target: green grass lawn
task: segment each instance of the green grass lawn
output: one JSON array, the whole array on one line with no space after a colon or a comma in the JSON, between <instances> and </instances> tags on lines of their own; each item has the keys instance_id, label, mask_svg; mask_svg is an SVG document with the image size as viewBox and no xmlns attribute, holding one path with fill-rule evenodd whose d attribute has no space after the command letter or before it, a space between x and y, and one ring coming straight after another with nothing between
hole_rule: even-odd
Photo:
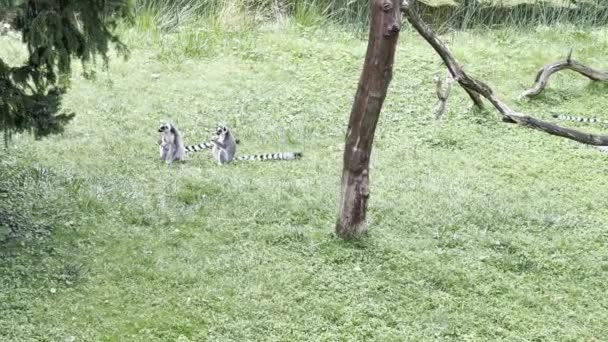
<instances>
[{"instance_id":1,"label":"green grass lawn","mask_svg":"<svg viewBox=\"0 0 608 342\"><path fill-rule=\"evenodd\" d=\"M64 134L37 141L29 136L17 136L8 150L0 150L2 182L17 186L5 196L33 222L49 225L50 236L34 232L0 248L0 339L7 341L344 340L602 340L608 336L608 207L606 203L608 162L604 154L574 142L501 122L495 112L470 112L471 103L460 88L454 87L446 120L434 121L432 111L435 101L433 76L446 74L437 56L423 40L410 30L402 32L392 81L378 127L371 164L370 237L350 243L333 237L346 126L367 43L357 35L339 28L305 29L288 26L235 34L190 29L171 35L144 34L126 30L123 37L133 50L128 62L114 57L107 72L99 69L94 81L76 75L63 107L78 114ZM517 95L530 84L538 67L564 57L571 46L578 60L598 68L608 69L608 31L551 27L530 32L500 31L457 33L444 37L467 71L487 81L514 108L550 121L550 111L606 118L608 88L566 71L555 75L545 93L533 101L516 102ZM293 150L304 152L303 160L292 162L247 162L218 167L206 152L192 155L188 162L167 167L159 159L156 143L158 122L165 117L177 123L190 143L204 141L217 122L227 123L241 140L239 154ZM15 64L23 58L17 40L0 39L0 55ZM600 133L603 127L579 126Z\"/></svg>"}]
</instances>

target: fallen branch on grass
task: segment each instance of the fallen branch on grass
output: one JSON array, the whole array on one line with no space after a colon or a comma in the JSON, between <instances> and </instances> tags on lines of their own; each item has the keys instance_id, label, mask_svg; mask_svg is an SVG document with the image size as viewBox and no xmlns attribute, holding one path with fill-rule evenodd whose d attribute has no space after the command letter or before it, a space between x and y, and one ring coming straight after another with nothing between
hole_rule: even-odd
<instances>
[{"instance_id":1,"label":"fallen branch on grass","mask_svg":"<svg viewBox=\"0 0 608 342\"><path fill-rule=\"evenodd\" d=\"M539 70L535 78L535 83L533 87L523 92L519 97L533 97L539 95L544 90L548 83L549 79L552 74L565 69L573 70L594 81L608 82L608 71L597 70L587 66L573 59L572 58L572 49L565 60L549 64Z\"/></svg>"},{"instance_id":2,"label":"fallen branch on grass","mask_svg":"<svg viewBox=\"0 0 608 342\"><path fill-rule=\"evenodd\" d=\"M445 112L447 108L447 101L450 94L453 79L449 73L444 79L437 76L433 79L436 84L436 94L438 98L438 101L435 107L434 114L436 119L439 119Z\"/></svg>"},{"instance_id":3,"label":"fallen branch on grass","mask_svg":"<svg viewBox=\"0 0 608 342\"><path fill-rule=\"evenodd\" d=\"M495 96L493 90L485 83L466 74L459 64L443 43L439 40L436 34L423 22L415 11L411 7L413 0L403 0L401 9L408 21L416 30L435 50L440 56L446 65L452 76L465 90L473 100L478 107L482 107L478 104L476 98L480 102L479 94L489 100L492 104L502 115L505 122L517 123L527 127L539 130L554 135L563 137L587 144L598 146L608 146L608 136L590 134L573 129L562 127L558 125L528 116L513 110Z\"/></svg>"}]
</instances>

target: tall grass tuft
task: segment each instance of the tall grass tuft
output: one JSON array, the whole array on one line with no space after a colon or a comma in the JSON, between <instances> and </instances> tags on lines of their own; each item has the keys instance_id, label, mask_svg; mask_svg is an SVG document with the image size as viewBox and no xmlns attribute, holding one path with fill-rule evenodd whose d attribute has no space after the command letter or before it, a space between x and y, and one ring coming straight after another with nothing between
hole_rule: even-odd
<instances>
[{"instance_id":1,"label":"tall grass tuft","mask_svg":"<svg viewBox=\"0 0 608 342\"><path fill-rule=\"evenodd\" d=\"M185 0L142 0L136 2L135 9L136 23L136 27L143 31L150 31L154 30L169 31L189 22L200 15L207 7L207 1Z\"/></svg>"},{"instance_id":2,"label":"tall grass tuft","mask_svg":"<svg viewBox=\"0 0 608 342\"><path fill-rule=\"evenodd\" d=\"M174 0L136 0L137 27L143 30L157 29L165 31L174 29L189 20L204 18L213 21L216 26L229 30L246 28L253 23L279 21L287 18L302 26L317 26L328 22L366 26L368 20L369 0ZM579 26L602 26L608 24L608 2L604 0L510 0L460 0L456 1L436 0L418 0L416 4L417 10L426 22L439 29L461 29L515 26L524 27L570 23Z\"/></svg>"},{"instance_id":3,"label":"tall grass tuft","mask_svg":"<svg viewBox=\"0 0 608 342\"><path fill-rule=\"evenodd\" d=\"M444 5L434 6L420 1L416 3L417 10L425 21L436 27L446 29L460 29L506 27L516 27L521 28L569 23L579 26L603 26L608 24L608 2L601 0L578 1L572 0L551 0L541 1L533 0L512 2L496 1L464 0L455 5Z\"/></svg>"},{"instance_id":4,"label":"tall grass tuft","mask_svg":"<svg viewBox=\"0 0 608 342\"><path fill-rule=\"evenodd\" d=\"M315 26L330 21L334 23L367 26L370 0L133 0L135 4L137 29L146 31L155 30L170 31L194 19L206 18L211 19L219 26L239 28L246 27L253 22L263 22L280 21L288 18L303 26ZM436 28L455 29L483 28L501 26L529 27L533 26L569 23L579 26L603 26L608 24L608 1L604 0L418 0L414 3L423 19ZM0 2L0 20L3 13L6 0Z\"/></svg>"},{"instance_id":5,"label":"tall grass tuft","mask_svg":"<svg viewBox=\"0 0 608 342\"><path fill-rule=\"evenodd\" d=\"M243 19L247 22L254 22L278 20L289 17L299 24L305 26L319 25L328 20L340 23L366 23L369 4L367 0L179 0L175 1L167 0L136 0L136 15L138 19L138 28L145 30L151 30L150 24L155 24L159 30L170 30L195 17L212 19L226 26L241 26Z\"/></svg>"},{"instance_id":6,"label":"tall grass tuft","mask_svg":"<svg viewBox=\"0 0 608 342\"><path fill-rule=\"evenodd\" d=\"M158 59L168 62L182 63L186 58L210 58L227 50L237 49L250 58L261 58L262 52L250 43L253 36L268 27L272 30L291 24L300 27L325 27L338 24L365 36L368 18L368 0L135 0L135 27L125 27L123 38L129 46L156 47L154 51ZM431 5L419 0L416 4L417 10L424 20L440 31L499 27L510 30L539 26L548 26L566 23L584 27L608 24L608 4L600 0L590 0L576 4L567 0L549 0L541 2L533 0L512 0L511 5L505 4L504 0L461 0L457 3L439 4L428 1Z\"/></svg>"}]
</instances>

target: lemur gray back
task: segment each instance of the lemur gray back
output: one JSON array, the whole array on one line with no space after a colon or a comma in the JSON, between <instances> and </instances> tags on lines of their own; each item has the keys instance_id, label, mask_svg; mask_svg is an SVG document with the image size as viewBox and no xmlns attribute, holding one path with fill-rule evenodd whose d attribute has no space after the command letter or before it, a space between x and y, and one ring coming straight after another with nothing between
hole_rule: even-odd
<instances>
[{"instance_id":1,"label":"lemur gray back","mask_svg":"<svg viewBox=\"0 0 608 342\"><path fill-rule=\"evenodd\" d=\"M165 162L169 164L176 160L183 160L185 153L185 149L180 131L171 123L163 122L160 126L158 130L161 134L160 141L160 156Z\"/></svg>"},{"instance_id":2,"label":"lemur gray back","mask_svg":"<svg viewBox=\"0 0 608 342\"><path fill-rule=\"evenodd\" d=\"M233 160L236 153L236 142L233 136L226 126L222 125L219 125L216 130L217 138L213 141L214 147L213 145L212 151L214 158L219 164L223 164L231 162Z\"/></svg>"}]
</instances>

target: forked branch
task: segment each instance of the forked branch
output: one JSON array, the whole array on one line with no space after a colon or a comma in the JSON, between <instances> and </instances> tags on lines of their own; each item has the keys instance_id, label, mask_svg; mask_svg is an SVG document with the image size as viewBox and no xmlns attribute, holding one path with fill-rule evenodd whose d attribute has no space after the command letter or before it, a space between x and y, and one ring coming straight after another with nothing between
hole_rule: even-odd
<instances>
[{"instance_id":1,"label":"forked branch","mask_svg":"<svg viewBox=\"0 0 608 342\"><path fill-rule=\"evenodd\" d=\"M608 145L608 136L590 134L573 129L564 127L528 116L513 110L500 100L489 86L483 82L467 75L447 48L438 38L436 34L424 23L418 15L411 7L413 0L403 0L401 9L408 21L416 30L435 50L441 57L454 78L469 94L473 93L478 96L481 95L491 102L494 107L503 115L503 121L516 123L554 135L563 137L587 144L591 145L600 146Z\"/></svg>"},{"instance_id":2,"label":"forked branch","mask_svg":"<svg viewBox=\"0 0 608 342\"><path fill-rule=\"evenodd\" d=\"M552 74L562 70L567 69L577 72L586 77L594 81L608 82L608 71L597 70L587 66L573 59L572 58L572 51L571 49L566 59L564 60L549 64L539 70L535 78L535 83L533 87L523 92L519 97L533 97L539 95L544 90L548 83L549 79Z\"/></svg>"}]
</instances>

